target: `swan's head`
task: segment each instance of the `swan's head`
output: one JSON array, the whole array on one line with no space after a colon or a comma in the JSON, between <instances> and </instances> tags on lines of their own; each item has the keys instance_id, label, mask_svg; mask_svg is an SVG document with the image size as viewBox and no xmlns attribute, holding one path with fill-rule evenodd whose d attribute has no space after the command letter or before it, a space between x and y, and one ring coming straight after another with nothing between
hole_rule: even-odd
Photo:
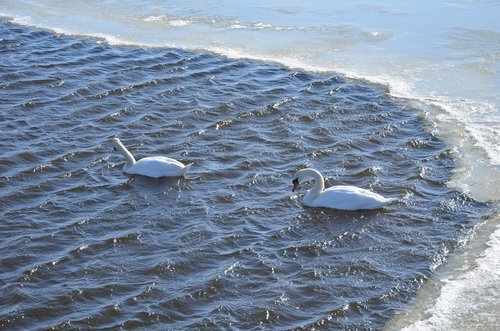
<instances>
[{"instance_id":1,"label":"swan's head","mask_svg":"<svg viewBox=\"0 0 500 331\"><path fill-rule=\"evenodd\" d=\"M297 189L299 185L299 181L298 178L295 178L292 182L293 186L292 191L293 192Z\"/></svg>"},{"instance_id":2,"label":"swan's head","mask_svg":"<svg viewBox=\"0 0 500 331\"><path fill-rule=\"evenodd\" d=\"M313 179L322 180L322 176L321 175L317 170L310 168L306 168L298 171L297 171L293 177L294 178L292 182L293 185L292 192L296 190L298 188L299 184L307 181Z\"/></svg>"},{"instance_id":3,"label":"swan's head","mask_svg":"<svg viewBox=\"0 0 500 331\"><path fill-rule=\"evenodd\" d=\"M297 171L293 177L294 178L292 182L293 186L292 191L293 192L297 189L300 183L304 182L305 177L307 177L304 171L306 169L302 169L302 170Z\"/></svg>"},{"instance_id":4,"label":"swan's head","mask_svg":"<svg viewBox=\"0 0 500 331\"><path fill-rule=\"evenodd\" d=\"M112 138L113 143L114 147L113 146L113 151L117 151L121 144L120 140L118 138L114 137L115 138Z\"/></svg>"}]
</instances>

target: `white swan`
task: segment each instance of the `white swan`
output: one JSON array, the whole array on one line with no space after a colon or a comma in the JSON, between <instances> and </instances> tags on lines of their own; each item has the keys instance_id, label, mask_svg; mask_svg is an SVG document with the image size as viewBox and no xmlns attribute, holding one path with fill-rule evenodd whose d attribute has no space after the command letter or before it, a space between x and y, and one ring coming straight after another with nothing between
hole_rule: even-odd
<instances>
[{"instance_id":1,"label":"white swan","mask_svg":"<svg viewBox=\"0 0 500 331\"><path fill-rule=\"evenodd\" d=\"M352 186L334 186L324 190L324 179L320 172L311 168L308 168L297 171L293 178L293 187L292 191L295 191L300 183L309 178L312 178L316 181L313 187L304 197L304 205L312 207L322 207L346 210L352 210L375 209L379 208L397 199L389 199L368 190Z\"/></svg>"},{"instance_id":2,"label":"white swan","mask_svg":"<svg viewBox=\"0 0 500 331\"><path fill-rule=\"evenodd\" d=\"M136 174L155 178L184 176L190 168L192 164L185 165L177 160L171 158L160 156L147 157L136 161L132 154L125 147L118 138L113 138L113 142L115 149L119 150L125 158L126 162L123 168L123 172L130 174Z\"/></svg>"}]
</instances>

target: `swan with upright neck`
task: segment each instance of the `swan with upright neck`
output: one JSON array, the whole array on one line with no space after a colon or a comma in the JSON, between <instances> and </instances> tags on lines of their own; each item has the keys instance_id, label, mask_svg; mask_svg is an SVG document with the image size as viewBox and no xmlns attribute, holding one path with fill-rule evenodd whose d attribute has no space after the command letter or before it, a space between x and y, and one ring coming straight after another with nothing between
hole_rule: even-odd
<instances>
[{"instance_id":1,"label":"swan with upright neck","mask_svg":"<svg viewBox=\"0 0 500 331\"><path fill-rule=\"evenodd\" d=\"M314 185L304 197L303 201L306 206L315 207L323 207L344 210L356 210L375 209L380 208L397 199L390 199L368 190L352 186L334 186L324 190L324 178L320 172L311 168L307 168L297 171L294 176L292 192L296 190L300 183L311 178L315 181Z\"/></svg>"},{"instance_id":2,"label":"swan with upright neck","mask_svg":"<svg viewBox=\"0 0 500 331\"><path fill-rule=\"evenodd\" d=\"M123 168L124 173L133 174L157 178L164 177L174 177L185 176L186 173L190 168L192 164L185 165L182 163L174 159L162 156L155 156L143 158L138 161L136 161L134 157L121 142L116 136L113 140L113 144L116 150L120 151L125 158L126 162Z\"/></svg>"}]
</instances>

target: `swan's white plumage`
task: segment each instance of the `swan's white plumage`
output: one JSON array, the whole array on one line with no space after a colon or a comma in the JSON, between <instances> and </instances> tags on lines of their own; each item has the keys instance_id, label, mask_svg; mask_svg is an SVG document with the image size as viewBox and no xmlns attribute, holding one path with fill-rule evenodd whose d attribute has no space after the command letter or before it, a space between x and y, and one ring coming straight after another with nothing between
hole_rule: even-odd
<instances>
[{"instance_id":1,"label":"swan's white plumage","mask_svg":"<svg viewBox=\"0 0 500 331\"><path fill-rule=\"evenodd\" d=\"M174 159L162 156L157 156L147 157L136 161L132 154L128 151L118 138L113 138L113 143L116 149L120 151L127 161L123 168L124 173L133 174L157 178L164 177L171 177L184 176L191 166L191 164L187 165L187 166L180 162Z\"/></svg>"},{"instance_id":2,"label":"swan's white plumage","mask_svg":"<svg viewBox=\"0 0 500 331\"><path fill-rule=\"evenodd\" d=\"M124 172L131 174L136 174L145 176L158 178L160 177L179 176L183 176L187 171L190 168L191 164L186 166L177 160L166 157L158 156L144 158L136 162L134 166L128 168L124 166Z\"/></svg>"},{"instance_id":3,"label":"swan's white plumage","mask_svg":"<svg viewBox=\"0 0 500 331\"><path fill-rule=\"evenodd\" d=\"M312 207L322 207L345 210L354 210L375 209L379 208L396 199L389 199L371 191L353 186L334 186L324 190L324 180L322 175L316 169L307 168L298 171L294 176L294 189L302 182L309 178L313 178L315 182L313 187L304 197L304 205Z\"/></svg>"}]
</instances>

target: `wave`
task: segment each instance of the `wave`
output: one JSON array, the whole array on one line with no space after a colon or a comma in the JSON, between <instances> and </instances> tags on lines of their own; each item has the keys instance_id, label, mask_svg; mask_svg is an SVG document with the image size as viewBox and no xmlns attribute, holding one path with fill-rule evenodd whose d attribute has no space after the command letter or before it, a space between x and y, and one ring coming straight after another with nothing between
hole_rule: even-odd
<instances>
[{"instance_id":1,"label":"wave","mask_svg":"<svg viewBox=\"0 0 500 331\"><path fill-rule=\"evenodd\" d=\"M167 14L135 16L129 18L134 29L124 28L120 18L103 24L99 17L93 19L98 27L71 25L63 20L45 20L39 17L15 15L10 20L14 23L46 28L60 34L90 37L112 45L127 46L180 48L192 51L207 51L234 59L248 59L278 63L293 69L324 73L336 72L348 77L386 86L392 96L414 101L417 107L424 109L429 124L455 148L459 166L450 184L482 201L500 199L498 190L483 187L500 187L500 165L500 148L496 142L500 140L500 103L495 94L478 99L465 97L462 93L470 88L454 87L450 81L442 86L440 78L434 77L436 69L447 79L454 79L458 69L450 68L446 62L445 54L436 60L421 58L417 55L391 54L387 59L385 52L377 52L378 45L389 42L397 37L390 31L377 31L355 25L306 25L288 20L282 24L269 24L262 21L244 22L214 13L204 16L175 15ZM487 48L481 58L498 56ZM479 33L491 42L496 40L491 34ZM469 58L463 59L463 63L473 60L479 56L477 52ZM375 52L366 59L365 51ZM464 43L464 38L470 43L470 38L462 37L459 42ZM248 42L240 43L242 37L248 38ZM463 70L462 63L458 63L459 70ZM482 76L475 70L471 74Z\"/></svg>"}]
</instances>

